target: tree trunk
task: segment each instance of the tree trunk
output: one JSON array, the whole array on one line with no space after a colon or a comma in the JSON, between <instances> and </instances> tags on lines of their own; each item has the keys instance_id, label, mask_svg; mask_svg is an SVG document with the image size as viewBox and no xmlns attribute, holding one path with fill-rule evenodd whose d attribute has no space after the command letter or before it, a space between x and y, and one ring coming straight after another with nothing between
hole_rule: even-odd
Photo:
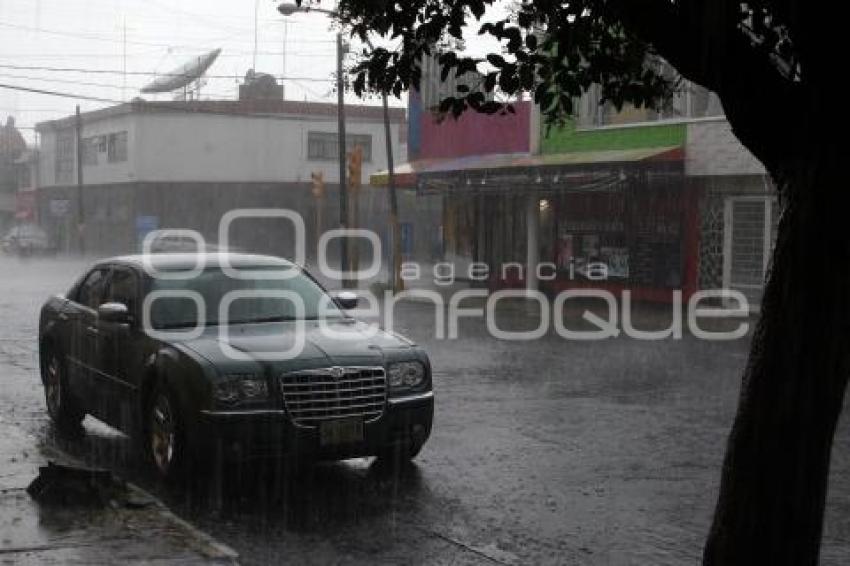
<instances>
[{"instance_id":1,"label":"tree trunk","mask_svg":"<svg viewBox=\"0 0 850 566\"><path fill-rule=\"evenodd\" d=\"M850 363L850 244L848 195L839 175L836 147L799 157L797 169L779 183L784 207L760 319L753 338L748 365L744 374L738 410L728 443L714 519L704 553L704 565L814 565L818 562L833 436L842 407Z\"/></svg>"}]
</instances>

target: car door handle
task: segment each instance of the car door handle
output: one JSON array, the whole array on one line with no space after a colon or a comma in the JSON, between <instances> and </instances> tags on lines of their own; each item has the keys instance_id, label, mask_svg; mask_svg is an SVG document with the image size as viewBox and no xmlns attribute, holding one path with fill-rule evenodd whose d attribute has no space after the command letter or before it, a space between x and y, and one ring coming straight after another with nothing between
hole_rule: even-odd
<instances>
[{"instance_id":1,"label":"car door handle","mask_svg":"<svg viewBox=\"0 0 850 566\"><path fill-rule=\"evenodd\" d=\"M64 313L60 313L58 316L59 320L63 321L67 321L69 319L68 315Z\"/></svg>"},{"instance_id":2,"label":"car door handle","mask_svg":"<svg viewBox=\"0 0 850 566\"><path fill-rule=\"evenodd\" d=\"M98 328L93 326L89 326L87 327L86 328L86 332L91 335L96 336L100 334L100 332Z\"/></svg>"}]
</instances>

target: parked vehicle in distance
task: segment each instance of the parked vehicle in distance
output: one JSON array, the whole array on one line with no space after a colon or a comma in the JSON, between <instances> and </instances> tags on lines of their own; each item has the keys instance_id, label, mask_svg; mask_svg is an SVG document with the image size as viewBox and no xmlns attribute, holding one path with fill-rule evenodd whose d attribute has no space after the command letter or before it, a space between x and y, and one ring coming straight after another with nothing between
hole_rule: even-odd
<instances>
[{"instance_id":1,"label":"parked vehicle in distance","mask_svg":"<svg viewBox=\"0 0 850 566\"><path fill-rule=\"evenodd\" d=\"M0 242L0 246L5 253L24 256L45 254L53 251L47 233L38 225L31 223L24 223L12 227L4 236Z\"/></svg>"},{"instance_id":2,"label":"parked vehicle in distance","mask_svg":"<svg viewBox=\"0 0 850 566\"><path fill-rule=\"evenodd\" d=\"M225 248L216 244L204 242L200 242L194 238L184 234L180 233L169 234L167 230L153 238L148 251L151 253L215 253L234 252L239 251L232 248Z\"/></svg>"},{"instance_id":3,"label":"parked vehicle in distance","mask_svg":"<svg viewBox=\"0 0 850 566\"><path fill-rule=\"evenodd\" d=\"M246 254L155 254L112 258L95 263L64 295L51 297L42 308L39 329L41 373L48 412L59 428L77 427L86 413L141 439L158 473L167 478L178 476L217 453L236 458L275 457L330 459L373 456L397 462L414 458L430 435L434 406L429 357L421 348L401 336L369 327L344 312L357 306L357 297L348 292L332 298L306 271L284 259ZM288 359L275 355L301 340L304 346ZM285 295L300 298L303 309L294 308L295 301L280 300ZM241 276L233 277L224 270L229 263ZM177 278L196 267L201 266L191 278ZM227 320L220 319L223 305L227 305Z\"/></svg>"}]
</instances>

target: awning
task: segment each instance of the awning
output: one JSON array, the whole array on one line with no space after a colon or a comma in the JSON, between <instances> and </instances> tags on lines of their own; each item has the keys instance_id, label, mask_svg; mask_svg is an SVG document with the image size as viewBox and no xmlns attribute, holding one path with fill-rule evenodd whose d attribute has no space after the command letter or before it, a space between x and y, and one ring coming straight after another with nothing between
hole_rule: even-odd
<instances>
[{"instance_id":1,"label":"awning","mask_svg":"<svg viewBox=\"0 0 850 566\"><path fill-rule=\"evenodd\" d=\"M684 149L681 146L593 151L541 155L519 154L495 154L443 159L428 159L409 162L395 168L396 187L407 188L416 187L419 179L424 176L439 174L464 173L488 173L520 168L585 166L597 164L635 163L646 161L684 161ZM388 184L388 170L375 172L370 178L371 185L380 187Z\"/></svg>"}]
</instances>

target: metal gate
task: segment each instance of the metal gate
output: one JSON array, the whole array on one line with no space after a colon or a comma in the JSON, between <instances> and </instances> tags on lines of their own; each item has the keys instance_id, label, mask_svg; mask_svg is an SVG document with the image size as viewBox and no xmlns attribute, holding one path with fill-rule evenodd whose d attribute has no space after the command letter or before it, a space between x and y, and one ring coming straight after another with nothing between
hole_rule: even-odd
<instances>
[{"instance_id":1,"label":"metal gate","mask_svg":"<svg viewBox=\"0 0 850 566\"><path fill-rule=\"evenodd\" d=\"M724 245L723 278L724 288L739 291L747 297L751 310L756 312L760 309L766 273L776 236L777 210L775 199L763 195L763 197L733 197L726 199L724 211Z\"/></svg>"}]
</instances>

